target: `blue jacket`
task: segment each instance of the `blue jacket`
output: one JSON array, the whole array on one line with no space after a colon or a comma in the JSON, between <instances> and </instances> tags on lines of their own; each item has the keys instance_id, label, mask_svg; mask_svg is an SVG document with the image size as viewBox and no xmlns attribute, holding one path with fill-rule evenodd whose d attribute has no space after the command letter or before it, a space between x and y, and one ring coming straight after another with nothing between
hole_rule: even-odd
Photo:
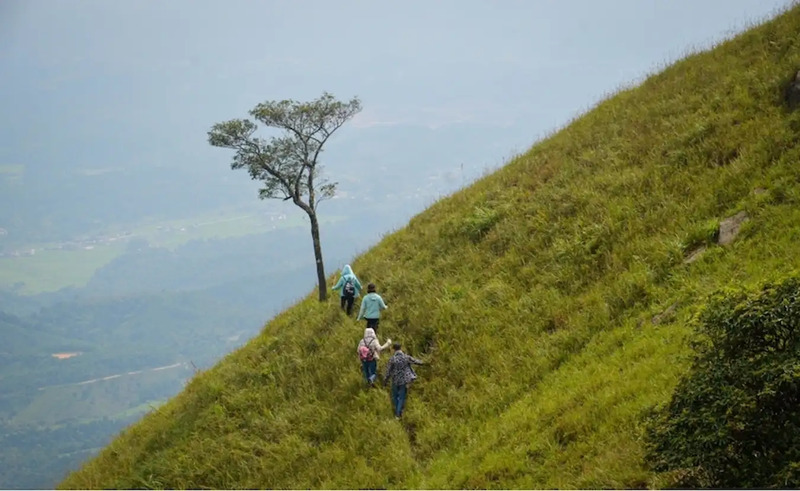
<instances>
[{"instance_id":1,"label":"blue jacket","mask_svg":"<svg viewBox=\"0 0 800 491\"><path fill-rule=\"evenodd\" d=\"M369 319L380 319L380 311L386 309L387 307L382 298L377 293L373 292L368 294L362 299L357 320L364 318Z\"/></svg>"},{"instance_id":2,"label":"blue jacket","mask_svg":"<svg viewBox=\"0 0 800 491\"><path fill-rule=\"evenodd\" d=\"M362 287L361 283L353 272L349 264L346 264L343 268L338 282L332 287L332 291L341 290L340 297L344 295L344 291L343 287L348 279L352 279L355 287L355 297L359 297Z\"/></svg>"}]
</instances>

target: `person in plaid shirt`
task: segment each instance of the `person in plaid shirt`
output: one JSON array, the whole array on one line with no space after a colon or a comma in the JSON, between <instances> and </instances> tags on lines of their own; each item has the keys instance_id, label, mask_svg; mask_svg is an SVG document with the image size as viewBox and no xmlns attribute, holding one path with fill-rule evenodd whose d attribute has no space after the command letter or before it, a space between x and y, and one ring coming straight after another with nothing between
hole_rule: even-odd
<instances>
[{"instance_id":1,"label":"person in plaid shirt","mask_svg":"<svg viewBox=\"0 0 800 491\"><path fill-rule=\"evenodd\" d=\"M407 394L407 386L415 380L417 376L412 367L412 364L422 365L426 364L411 356L404 353L399 342L393 344L394 353L388 362L383 382L385 386L388 380L392 380L391 395L391 399L395 414L395 418L399 419L402 415Z\"/></svg>"}]
</instances>

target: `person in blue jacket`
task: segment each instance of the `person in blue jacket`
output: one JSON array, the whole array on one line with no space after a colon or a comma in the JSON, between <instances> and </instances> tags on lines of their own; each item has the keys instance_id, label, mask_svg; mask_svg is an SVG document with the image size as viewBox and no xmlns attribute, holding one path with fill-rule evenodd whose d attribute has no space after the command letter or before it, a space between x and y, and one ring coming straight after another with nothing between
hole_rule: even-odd
<instances>
[{"instance_id":1,"label":"person in blue jacket","mask_svg":"<svg viewBox=\"0 0 800 491\"><path fill-rule=\"evenodd\" d=\"M368 294L361 300L360 310L356 320L367 319L366 327L377 331L380 317L380 312L388 308L384 302L381 296L376 293L376 286L372 283L368 283Z\"/></svg>"},{"instance_id":2,"label":"person in blue jacket","mask_svg":"<svg viewBox=\"0 0 800 491\"><path fill-rule=\"evenodd\" d=\"M347 316L351 315L355 298L359 296L362 286L360 282L352 270L350 265L346 264L343 268L339 280L331 289L334 291L341 289L340 297L341 305L341 309L346 310Z\"/></svg>"}]
</instances>

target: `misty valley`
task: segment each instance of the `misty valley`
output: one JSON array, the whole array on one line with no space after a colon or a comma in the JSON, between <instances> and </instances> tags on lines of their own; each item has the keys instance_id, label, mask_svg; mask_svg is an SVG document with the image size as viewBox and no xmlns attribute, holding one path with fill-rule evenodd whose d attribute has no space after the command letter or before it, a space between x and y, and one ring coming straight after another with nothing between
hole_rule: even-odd
<instances>
[{"instance_id":1,"label":"misty valley","mask_svg":"<svg viewBox=\"0 0 800 491\"><path fill-rule=\"evenodd\" d=\"M0 167L0 331L4 334L0 355L0 464L0 487L52 487L68 472L106 445L115 434L180 391L188 379L257 334L265 322L314 288L314 267L306 220L291 207L257 200L253 186L244 178L234 182L225 172L201 174L181 188L181 171L144 166L135 171L110 169L62 171L61 182L66 185L58 206L41 206L51 184L41 166ZM344 137L333 158L356 162L337 174L342 186L338 196L320 208L326 267L331 272L424 207L486 171L496 149L448 154L436 143L465 139L476 133L499 136L496 129L465 126L439 130L406 128L418 145L403 150L395 135L382 128L360 130L362 139ZM428 170L423 162L437 149L449 168ZM153 184L164 188L153 193Z\"/></svg>"}]
</instances>

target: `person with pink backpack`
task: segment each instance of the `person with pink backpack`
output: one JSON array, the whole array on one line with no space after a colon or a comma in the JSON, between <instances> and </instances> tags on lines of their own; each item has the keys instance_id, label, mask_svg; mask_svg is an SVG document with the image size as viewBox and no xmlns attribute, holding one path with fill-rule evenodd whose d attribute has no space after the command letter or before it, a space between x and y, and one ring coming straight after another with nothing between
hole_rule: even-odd
<instances>
[{"instance_id":1,"label":"person with pink backpack","mask_svg":"<svg viewBox=\"0 0 800 491\"><path fill-rule=\"evenodd\" d=\"M374 330L371 328L366 328L363 337L359 342L357 349L358 356L362 363L362 370L366 382L369 387L373 387L374 382L377 377L377 362L380 357L380 352L390 346L392 342L391 339L387 339L386 343L381 345L378 340Z\"/></svg>"}]
</instances>

